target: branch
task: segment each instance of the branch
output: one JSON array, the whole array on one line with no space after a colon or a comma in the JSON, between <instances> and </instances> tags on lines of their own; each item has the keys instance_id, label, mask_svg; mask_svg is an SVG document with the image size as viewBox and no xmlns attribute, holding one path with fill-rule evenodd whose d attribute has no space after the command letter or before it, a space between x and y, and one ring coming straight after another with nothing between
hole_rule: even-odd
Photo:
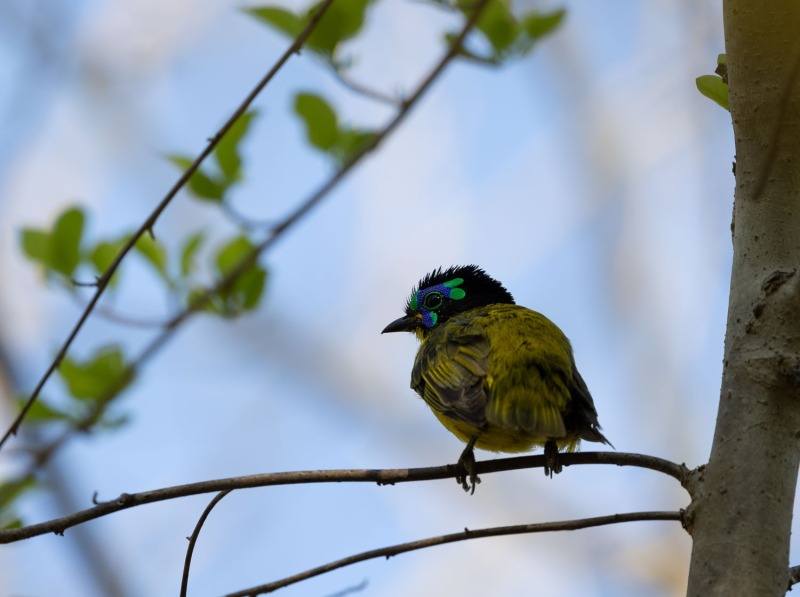
<instances>
[{"instance_id":1,"label":"branch","mask_svg":"<svg viewBox=\"0 0 800 597\"><path fill-rule=\"evenodd\" d=\"M210 138L206 147L180 177L137 231L132 235L109 267L97 281L97 289L74 327L49 367L38 383L33 392L9 428L0 440L0 450L12 434L16 434L23 420L39 395L45 384L64 358L72 343L94 309L110 280L123 260L142 235L152 229L161 214L206 158L216 147L225 135L252 103L258 95L293 54L297 53L334 0L325 0L311 17L305 28L212 138Z\"/></svg>"},{"instance_id":2,"label":"branch","mask_svg":"<svg viewBox=\"0 0 800 597\"><path fill-rule=\"evenodd\" d=\"M291 228L318 205L365 156L379 146L402 122L413 107L450 62L459 54L463 42L489 0L480 0L476 5L475 10L454 40L450 48L423 80L409 98L403 101L395 116L377 133L347 160L334 175L273 228L270 234L214 285L195 295L188 306L165 323L164 328L142 351L123 373L122 378L130 378L165 345L180 325L210 301L212 297L231 287L239 277L256 263L261 254L269 249ZM97 400L97 406L72 428L68 429L49 446L40 451L40 462L46 461L72 435L79 431L86 431L102 414L105 407L114 397L114 388L108 394ZM23 412L14 425L19 425Z\"/></svg>"},{"instance_id":3,"label":"branch","mask_svg":"<svg viewBox=\"0 0 800 597\"><path fill-rule=\"evenodd\" d=\"M360 562L380 557L389 558L399 554L430 547L479 538L558 531L570 531L625 522L648 521L682 521L682 511L645 511L555 522L496 527L474 530L466 529L462 532L438 536L367 551L338 560L277 581L228 594L224 597L247 597L271 592L276 590L319 575Z\"/></svg>"},{"instance_id":4,"label":"branch","mask_svg":"<svg viewBox=\"0 0 800 597\"><path fill-rule=\"evenodd\" d=\"M180 597L186 597L188 588L189 571L193 552L200 532L205 522L211 511L225 496L229 494L231 490L227 490L219 493L215 496L205 509L198 521L192 534L189 538L189 545L187 549L180 592Z\"/></svg>"},{"instance_id":5,"label":"branch","mask_svg":"<svg viewBox=\"0 0 800 597\"><path fill-rule=\"evenodd\" d=\"M337 80L350 90L370 99L395 107L402 106L404 102L401 98L389 95L375 89L370 88L351 78L342 66L335 64L328 64Z\"/></svg>"},{"instance_id":6,"label":"branch","mask_svg":"<svg viewBox=\"0 0 800 597\"><path fill-rule=\"evenodd\" d=\"M199 482L137 493L124 493L114 500L99 502L93 507L45 522L17 528L0 530L0 543L6 544L50 533L61 535L69 528L119 511L147 504L207 493L260 487L301 484L363 482L390 485L407 482L446 479L464 473L462 466L455 464L442 466L407 469L364 469L267 473ZM657 457L636 454L608 452L560 453L559 462L564 466L587 464L611 464L619 466L634 466L664 473L683 483L691 471L683 465L679 465ZM543 455L495 459L476 463L475 470L477 474L482 474L530 468L544 468L546 461Z\"/></svg>"},{"instance_id":7,"label":"branch","mask_svg":"<svg viewBox=\"0 0 800 597\"><path fill-rule=\"evenodd\" d=\"M344 597L351 594L360 592L364 590L368 585L367 579L363 579L358 585L354 585L346 588L331 595L328 597Z\"/></svg>"},{"instance_id":8,"label":"branch","mask_svg":"<svg viewBox=\"0 0 800 597\"><path fill-rule=\"evenodd\" d=\"M787 589L787 591L791 591L794 585L800 582L800 566L794 566L789 568L789 579Z\"/></svg>"}]
</instances>

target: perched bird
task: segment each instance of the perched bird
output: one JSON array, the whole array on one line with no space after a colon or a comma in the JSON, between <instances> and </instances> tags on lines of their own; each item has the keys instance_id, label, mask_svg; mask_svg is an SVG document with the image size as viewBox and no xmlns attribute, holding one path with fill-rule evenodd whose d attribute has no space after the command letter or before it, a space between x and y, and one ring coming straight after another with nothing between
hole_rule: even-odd
<instances>
[{"instance_id":1,"label":"perched bird","mask_svg":"<svg viewBox=\"0 0 800 597\"><path fill-rule=\"evenodd\" d=\"M612 445L601 432L596 410L586 384L576 368L569 340L557 326L541 314L516 304L512 296L501 284L475 265L436 269L421 280L408 299L404 316L390 323L381 333L406 331L414 333L421 342L411 374L411 387L420 395L443 425L467 445L459 461L467 475L456 477L466 491L480 481L475 472L474 447L496 452L522 452L544 445L546 461L545 474L561 471L558 461L558 450L575 451L582 439Z\"/></svg>"}]
</instances>

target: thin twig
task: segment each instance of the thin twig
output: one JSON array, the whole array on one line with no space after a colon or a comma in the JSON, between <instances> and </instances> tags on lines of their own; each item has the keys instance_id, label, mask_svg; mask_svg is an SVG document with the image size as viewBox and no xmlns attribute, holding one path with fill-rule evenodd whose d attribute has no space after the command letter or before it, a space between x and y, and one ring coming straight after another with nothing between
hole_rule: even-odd
<instances>
[{"instance_id":1,"label":"thin twig","mask_svg":"<svg viewBox=\"0 0 800 597\"><path fill-rule=\"evenodd\" d=\"M442 466L407 469L367 469L283 472L259 474L192 483L136 493L124 493L110 501L94 501L94 507L44 522L18 528L0 530L0 544L10 543L50 533L62 535L68 528L123 510L142 505L202 494L240 489L284 485L353 482L383 485L454 478L458 474L463 474L462 466L456 464ZM637 454L610 452L581 452L560 454L559 461L563 466L597 464L641 467L666 474L683 483L690 472L686 467L657 457ZM533 455L476 462L475 472L480 475L505 471L544 467L546 463L544 455Z\"/></svg>"},{"instance_id":2,"label":"thin twig","mask_svg":"<svg viewBox=\"0 0 800 597\"><path fill-rule=\"evenodd\" d=\"M274 228L277 223L273 220L257 220L242 213L232 206L229 201L224 201L220 204L224 212L234 224L249 231L256 230L261 231Z\"/></svg>"},{"instance_id":3,"label":"thin twig","mask_svg":"<svg viewBox=\"0 0 800 597\"><path fill-rule=\"evenodd\" d=\"M180 593L180 597L186 597L188 588L189 570L194 549L201 530L207 518L212 510L225 496L229 494L231 490L226 490L217 494L206 507L198 521L190 538L185 560L182 578Z\"/></svg>"},{"instance_id":4,"label":"thin twig","mask_svg":"<svg viewBox=\"0 0 800 597\"><path fill-rule=\"evenodd\" d=\"M399 98L368 87L350 77L346 72L343 67L332 63L330 66L333 73L339 82L349 89L367 98L396 107L403 105L403 100Z\"/></svg>"},{"instance_id":5,"label":"thin twig","mask_svg":"<svg viewBox=\"0 0 800 597\"><path fill-rule=\"evenodd\" d=\"M316 576L360 562L381 557L389 558L399 554L445 544L481 538L546 532L569 531L628 522L651 521L681 521L682 513L678 511L643 511L556 522L515 525L472 530L466 529L462 532L438 536L367 551L334 561L280 580L227 594L225 597L248 597L268 593Z\"/></svg>"},{"instance_id":6,"label":"thin twig","mask_svg":"<svg viewBox=\"0 0 800 597\"><path fill-rule=\"evenodd\" d=\"M108 321L130 327L151 329L156 328L163 328L166 323L166 319L148 319L122 314L102 305L95 307L94 312L96 315ZM82 297L75 293L70 291L69 295L74 298L75 303L81 307L85 307Z\"/></svg>"},{"instance_id":7,"label":"thin twig","mask_svg":"<svg viewBox=\"0 0 800 597\"><path fill-rule=\"evenodd\" d=\"M345 597L349 595L363 591L368 585L367 579L363 579L358 585L348 587L326 597Z\"/></svg>"},{"instance_id":8,"label":"thin twig","mask_svg":"<svg viewBox=\"0 0 800 597\"><path fill-rule=\"evenodd\" d=\"M304 43L334 0L325 0L311 17L304 29L268 72L254 88L214 136L209 139L206 147L180 177L141 226L128 240L110 266L97 281L97 289L73 329L12 424L0 440L0 450L12 435L16 435L19 427L49 378L62 361L77 335L92 312L107 286L109 281L125 257L142 235L149 230L152 235L152 229L161 214L202 163L211 153L230 129L245 112L258 95L294 53L298 53Z\"/></svg>"},{"instance_id":9,"label":"thin twig","mask_svg":"<svg viewBox=\"0 0 800 597\"><path fill-rule=\"evenodd\" d=\"M450 62L458 55L462 42L473 26L488 0L480 0L476 5L475 10L453 42L450 48L386 125L346 161L336 173L280 222L262 242L258 244L221 278L212 286L194 295L188 306L165 323L164 328L142 351L122 374L131 380L136 372L147 362L170 340L176 329L196 312L200 311L213 297L230 288L238 278L253 266L261 255L279 240L282 235L316 207L367 154L372 151L398 127L413 107ZM84 431L99 418L107 404L115 397L110 393L97 400L97 405L78 425L65 431L54 443L63 444L69 436L80 430ZM55 451L56 447L40 450L49 458Z\"/></svg>"},{"instance_id":10,"label":"thin twig","mask_svg":"<svg viewBox=\"0 0 800 597\"><path fill-rule=\"evenodd\" d=\"M156 329L163 328L166 324L166 320L154 319L147 319L126 315L101 306L94 309L98 316L110 322L130 327L145 329Z\"/></svg>"},{"instance_id":11,"label":"thin twig","mask_svg":"<svg viewBox=\"0 0 800 597\"><path fill-rule=\"evenodd\" d=\"M227 289L246 271L255 264L260 255L274 244L284 233L312 210L369 153L378 147L402 122L413 107L450 62L458 55L464 40L487 4L489 0L478 0L474 11L446 53L424 79L409 98L404 100L399 110L383 129L376 134L348 159L336 173L275 227L272 233L260 243L220 280L213 286L202 293L198 293L188 308L174 317L167 326L171 329L175 328L197 310L201 308L214 296Z\"/></svg>"}]
</instances>

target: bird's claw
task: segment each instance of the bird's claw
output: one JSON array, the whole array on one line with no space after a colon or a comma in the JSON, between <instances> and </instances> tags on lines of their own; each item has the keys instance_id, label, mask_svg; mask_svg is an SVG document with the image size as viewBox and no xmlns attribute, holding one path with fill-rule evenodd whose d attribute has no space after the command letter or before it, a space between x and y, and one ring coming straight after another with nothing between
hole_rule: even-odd
<instances>
[{"instance_id":1,"label":"bird's claw","mask_svg":"<svg viewBox=\"0 0 800 597\"><path fill-rule=\"evenodd\" d=\"M559 452L557 444L553 440L549 440L545 443L544 450L545 462L544 471L545 475L552 478L553 474L559 474L562 470L562 466L559 460Z\"/></svg>"},{"instance_id":2,"label":"bird's claw","mask_svg":"<svg viewBox=\"0 0 800 597\"><path fill-rule=\"evenodd\" d=\"M476 463L474 453L474 446L475 440L471 440L459 458L456 466L459 471L456 475L456 481L460 484L464 491L474 495L476 485L480 483L481 481L476 472Z\"/></svg>"}]
</instances>

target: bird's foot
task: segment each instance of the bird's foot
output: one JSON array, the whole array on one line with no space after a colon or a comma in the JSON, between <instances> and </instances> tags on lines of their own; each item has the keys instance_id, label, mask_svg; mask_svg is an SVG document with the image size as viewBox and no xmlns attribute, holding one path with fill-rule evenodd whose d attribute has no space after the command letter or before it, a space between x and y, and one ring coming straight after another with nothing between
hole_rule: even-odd
<instances>
[{"instance_id":1,"label":"bird's foot","mask_svg":"<svg viewBox=\"0 0 800 597\"><path fill-rule=\"evenodd\" d=\"M553 474L559 474L562 470L562 466L559 461L559 451L556 442L552 440L548 440L545 444L544 449L545 462L544 471L545 475L552 478Z\"/></svg>"},{"instance_id":2,"label":"bird's foot","mask_svg":"<svg viewBox=\"0 0 800 597\"><path fill-rule=\"evenodd\" d=\"M476 485L481 482L476 472L476 463L474 453L475 438L467 444L456 465L459 471L456 475L456 481L461 485L465 492L474 493Z\"/></svg>"}]
</instances>

